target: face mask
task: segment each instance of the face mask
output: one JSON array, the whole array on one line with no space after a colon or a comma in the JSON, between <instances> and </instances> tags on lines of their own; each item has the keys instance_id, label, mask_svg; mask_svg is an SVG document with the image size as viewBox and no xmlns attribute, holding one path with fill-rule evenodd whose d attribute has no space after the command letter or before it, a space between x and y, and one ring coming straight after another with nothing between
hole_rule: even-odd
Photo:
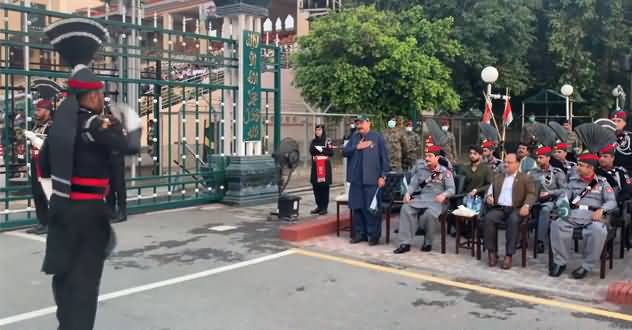
<instances>
[{"instance_id":1,"label":"face mask","mask_svg":"<svg viewBox=\"0 0 632 330\"><path fill-rule=\"evenodd\" d=\"M448 131L449 127L447 126L443 126L441 127L443 131Z\"/></svg>"},{"instance_id":2,"label":"face mask","mask_svg":"<svg viewBox=\"0 0 632 330\"><path fill-rule=\"evenodd\" d=\"M389 120L387 124L389 128L394 128L396 126L396 122L392 120Z\"/></svg>"},{"instance_id":3,"label":"face mask","mask_svg":"<svg viewBox=\"0 0 632 330\"><path fill-rule=\"evenodd\" d=\"M406 131L408 132L412 132L413 131L413 127L406 127Z\"/></svg>"},{"instance_id":4,"label":"face mask","mask_svg":"<svg viewBox=\"0 0 632 330\"><path fill-rule=\"evenodd\" d=\"M529 122L533 123L534 121L535 123L535 116L529 116L528 118Z\"/></svg>"}]
</instances>

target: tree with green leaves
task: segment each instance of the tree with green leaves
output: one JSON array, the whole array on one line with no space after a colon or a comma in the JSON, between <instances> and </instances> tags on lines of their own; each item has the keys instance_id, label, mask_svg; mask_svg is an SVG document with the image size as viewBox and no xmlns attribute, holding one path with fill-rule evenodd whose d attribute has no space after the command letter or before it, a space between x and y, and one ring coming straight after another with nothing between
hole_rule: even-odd
<instances>
[{"instance_id":1,"label":"tree with green leaves","mask_svg":"<svg viewBox=\"0 0 632 330\"><path fill-rule=\"evenodd\" d=\"M457 110L459 99L451 83L451 73L448 62L459 54L460 46L452 36L452 18L433 20L427 19L419 6L397 13L377 10L371 6L361 6L325 16L312 22L310 34L299 39L299 49L292 59L296 69L295 86L299 87L306 101L323 109L331 105L336 112L356 113L360 112L409 115L411 111L442 109Z\"/></svg>"},{"instance_id":2,"label":"tree with green leaves","mask_svg":"<svg viewBox=\"0 0 632 330\"><path fill-rule=\"evenodd\" d=\"M558 85L566 83L572 84L575 88L590 105L589 112L594 115L606 116L613 109L614 99L611 94L612 89L618 84L624 83L626 79L622 61L625 55L632 52L632 24L625 16L625 0L602 1L598 0L551 0L546 3L550 30L548 36L548 47L557 71L554 76Z\"/></svg>"},{"instance_id":3,"label":"tree with green leaves","mask_svg":"<svg viewBox=\"0 0 632 330\"><path fill-rule=\"evenodd\" d=\"M450 17L454 19L454 27L451 39L457 39L464 49L452 64L453 83L462 101L462 108L480 105L482 98L481 94L485 87L480 78L481 71L485 66L492 65L498 68L501 74L497 85L511 89L512 95L524 93L532 82L528 62L528 53L534 40L535 16L533 12L523 1L509 0L417 0L395 1L365 0L349 0L346 5L351 6L359 3L374 4L378 9L390 11L405 11L416 5L422 6L428 18L438 20Z\"/></svg>"}]
</instances>

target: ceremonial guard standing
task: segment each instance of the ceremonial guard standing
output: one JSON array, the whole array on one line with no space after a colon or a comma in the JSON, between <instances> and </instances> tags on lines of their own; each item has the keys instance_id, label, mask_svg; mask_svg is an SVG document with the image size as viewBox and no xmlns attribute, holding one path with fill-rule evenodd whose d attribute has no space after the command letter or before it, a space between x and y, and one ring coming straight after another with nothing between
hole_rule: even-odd
<instances>
[{"instance_id":1,"label":"ceremonial guard standing","mask_svg":"<svg viewBox=\"0 0 632 330\"><path fill-rule=\"evenodd\" d=\"M387 129L384 130L384 137L390 162L390 170L398 173L402 172L403 166L405 159L407 149L406 144L406 138L405 133L402 127L398 125L398 123L394 117L387 122Z\"/></svg>"},{"instance_id":2,"label":"ceremonial guard standing","mask_svg":"<svg viewBox=\"0 0 632 330\"><path fill-rule=\"evenodd\" d=\"M39 148L32 142L31 157L32 161L30 170L32 191L38 224L33 228L27 230L28 233L37 234L44 234L47 232L48 218L48 201L39 180L41 176L41 170L39 166ZM40 139L45 139L48 133L52 123L51 117L52 117L53 104L48 99L40 99L35 104L35 118L37 123L32 132Z\"/></svg>"},{"instance_id":3,"label":"ceremonial guard standing","mask_svg":"<svg viewBox=\"0 0 632 330\"><path fill-rule=\"evenodd\" d=\"M441 130L448 136L447 143L442 147L446 157L452 165L456 164L457 160L457 156L456 139L453 133L449 131L450 127L450 122L449 118L445 117L441 119Z\"/></svg>"},{"instance_id":4,"label":"ceremonial guard standing","mask_svg":"<svg viewBox=\"0 0 632 330\"><path fill-rule=\"evenodd\" d=\"M421 137L418 133L413 131L413 122L409 121L407 126L405 130L406 145L405 160L403 163L403 169L406 171L413 169L421 153L422 145Z\"/></svg>"},{"instance_id":5,"label":"ceremonial guard standing","mask_svg":"<svg viewBox=\"0 0 632 330\"><path fill-rule=\"evenodd\" d=\"M628 172L632 172L632 133L626 129L627 119L627 113L623 111L616 111L612 116L612 120L616 123L616 128L617 144L615 156L615 165L625 167Z\"/></svg>"},{"instance_id":6,"label":"ceremonial guard standing","mask_svg":"<svg viewBox=\"0 0 632 330\"><path fill-rule=\"evenodd\" d=\"M625 201L632 198L632 181L627 170L622 166L615 166L616 160L616 145L610 144L600 150L599 153L600 158L599 162L599 166L596 171L597 175L604 177L615 191L616 199L620 205Z\"/></svg>"},{"instance_id":7,"label":"ceremonial guard standing","mask_svg":"<svg viewBox=\"0 0 632 330\"><path fill-rule=\"evenodd\" d=\"M536 184L536 188L538 199L540 206L538 221L537 244L537 249L539 253L544 252L544 243L548 235L550 220L550 214L558 197L563 194L566 187L567 181L565 174L561 169L550 165L552 151L552 147L544 146L536 150L538 168L532 170L528 173Z\"/></svg>"},{"instance_id":8,"label":"ceremonial guard standing","mask_svg":"<svg viewBox=\"0 0 632 330\"><path fill-rule=\"evenodd\" d=\"M89 19L74 18L59 21L48 26L45 31L53 46L65 61L74 67L67 83L69 93L56 111L54 124L40 154L42 176L52 178L52 195L50 199L49 231L43 268L44 273L53 275L53 293L57 307L58 330L92 329L94 325L99 287L104 261L114 244L114 235L109 223L107 210L104 199L109 185L109 158L114 150L125 151L128 143L115 119L102 116L104 108L103 84L87 66L102 43L108 39L108 32L99 24Z\"/></svg>"},{"instance_id":9,"label":"ceremonial guard standing","mask_svg":"<svg viewBox=\"0 0 632 330\"><path fill-rule=\"evenodd\" d=\"M558 277L563 273L570 258L570 245L574 239L583 240L582 265L573 272L572 276L577 279L583 278L598 265L607 236L608 230L604 215L617 207L614 191L606 179L595 174L595 169L598 165L599 158L596 154L588 153L579 156L577 170L578 176L571 178L565 194L570 202L570 211L567 217L563 217L551 223L551 243L554 259L554 263L550 270L550 276Z\"/></svg>"}]
</instances>

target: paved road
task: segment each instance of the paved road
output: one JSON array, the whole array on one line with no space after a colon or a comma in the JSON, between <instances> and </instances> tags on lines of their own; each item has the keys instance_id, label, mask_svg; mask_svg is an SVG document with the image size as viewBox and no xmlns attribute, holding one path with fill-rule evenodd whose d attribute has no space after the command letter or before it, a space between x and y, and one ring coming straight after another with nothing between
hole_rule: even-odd
<instances>
[{"instance_id":1,"label":"paved road","mask_svg":"<svg viewBox=\"0 0 632 330\"><path fill-rule=\"evenodd\" d=\"M290 247L276 238L277 223L262 221L261 209L225 209L196 210L135 216L128 222L116 226L120 241L118 251L107 264L102 287L105 300L100 303L97 319L96 329L339 329L631 329L632 324L621 320L519 300L515 300L425 281L410 276L340 259L329 260L299 253L287 252ZM52 329L57 324L51 310L46 308L52 305L49 278L38 273L44 243L28 239L0 234L0 325L10 317L22 314L27 319L0 327L0 329ZM221 232L209 228L220 225L236 226ZM21 313L36 311L28 316Z\"/></svg>"}]
</instances>

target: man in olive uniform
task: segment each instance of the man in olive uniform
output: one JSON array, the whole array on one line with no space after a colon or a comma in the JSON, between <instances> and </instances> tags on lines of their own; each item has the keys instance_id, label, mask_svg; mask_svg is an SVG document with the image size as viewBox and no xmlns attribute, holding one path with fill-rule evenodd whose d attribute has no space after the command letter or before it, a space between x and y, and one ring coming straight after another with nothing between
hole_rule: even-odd
<instances>
[{"instance_id":1,"label":"man in olive uniform","mask_svg":"<svg viewBox=\"0 0 632 330\"><path fill-rule=\"evenodd\" d=\"M408 187L408 191L404 196L404 205L400 211L399 232L400 245L393 253L398 254L409 252L415 234L418 227L424 228L425 234L421 251L428 252L432 250L433 237L439 216L445 209L447 199L455 194L455 187L454 178L451 171L439 164L440 146L430 146L425 155L425 160L417 163L414 170L414 174ZM418 214L422 215L418 220Z\"/></svg>"},{"instance_id":2,"label":"man in olive uniform","mask_svg":"<svg viewBox=\"0 0 632 330\"><path fill-rule=\"evenodd\" d=\"M494 151L496 147L496 142L489 140L485 140L481 143L482 153L482 162L487 164L492 172L495 174L504 173L503 160L499 159L494 156Z\"/></svg>"},{"instance_id":3,"label":"man in olive uniform","mask_svg":"<svg viewBox=\"0 0 632 330\"><path fill-rule=\"evenodd\" d=\"M405 135L406 139L406 144L407 150L405 154L405 161L403 166L405 171L412 169L415 165L420 156L421 152L422 143L420 135L413 131L413 125L412 121L409 121L407 126Z\"/></svg>"},{"instance_id":4,"label":"man in olive uniform","mask_svg":"<svg viewBox=\"0 0 632 330\"><path fill-rule=\"evenodd\" d=\"M536 150L538 168L530 170L528 173L532 178L536 186L540 207L538 221L537 244L537 249L539 253L544 253L544 243L548 235L550 220L550 214L558 197L563 194L566 187L567 181L565 174L561 169L550 165L551 156L552 152L552 148L547 146L542 146Z\"/></svg>"},{"instance_id":5,"label":"man in olive uniform","mask_svg":"<svg viewBox=\"0 0 632 330\"><path fill-rule=\"evenodd\" d=\"M568 144L562 142L558 142L554 147L553 157L560 163L560 167L565 173L567 180L577 175L576 169L577 163L567 160L568 150L569 147Z\"/></svg>"},{"instance_id":6,"label":"man in olive uniform","mask_svg":"<svg viewBox=\"0 0 632 330\"><path fill-rule=\"evenodd\" d=\"M537 141L537 137L535 135L535 125L536 119L534 113L529 113L527 120L524 124L521 132L520 143L524 144L525 146L530 147Z\"/></svg>"},{"instance_id":7,"label":"man in olive uniform","mask_svg":"<svg viewBox=\"0 0 632 330\"><path fill-rule=\"evenodd\" d=\"M551 243L554 259L554 263L550 270L550 276L559 277L564 271L571 254L570 245L575 239L579 239L583 242L582 265L573 272L572 276L577 279L583 278L598 265L607 236L608 230L607 225L604 221L604 215L617 207L614 190L606 179L595 174L595 169L598 165L599 158L596 154L588 153L579 156L577 168L578 176L571 178L565 193L570 203L570 211L567 217L562 217L551 223Z\"/></svg>"},{"instance_id":8,"label":"man in olive uniform","mask_svg":"<svg viewBox=\"0 0 632 330\"><path fill-rule=\"evenodd\" d=\"M570 155L568 156L572 156L572 159L575 160L577 155L581 149L581 148L577 135L573 130L569 121L566 119L563 123L563 126L567 133L568 137L566 141L565 142L567 146L567 150L566 150Z\"/></svg>"},{"instance_id":9,"label":"man in olive uniform","mask_svg":"<svg viewBox=\"0 0 632 330\"><path fill-rule=\"evenodd\" d=\"M34 146L32 146L31 181L32 191L38 224L33 228L27 230L27 233L38 234L44 234L47 232L48 216L48 201L41 185L38 179L41 175L41 170L39 166L39 150ZM37 123L33 131L35 133L45 137L47 135L52 124L51 115L53 107L52 103L48 100L42 99L35 104L36 107L35 116Z\"/></svg>"},{"instance_id":10,"label":"man in olive uniform","mask_svg":"<svg viewBox=\"0 0 632 330\"><path fill-rule=\"evenodd\" d=\"M68 95L56 110L55 121L40 153L40 164L43 177L52 179L52 195L50 199L50 215L45 257L42 269L45 273L53 275L52 285L54 298L57 305L57 318L60 330L92 329L94 325L100 282L105 259L113 247L114 235L110 225L104 199L109 185L109 158L113 150L127 150L127 141L115 119L101 116L104 107L103 84L87 67L101 44L108 39L108 32L97 22L80 19L67 19L49 25L45 31L53 46L73 69L67 84Z\"/></svg>"},{"instance_id":11,"label":"man in olive uniform","mask_svg":"<svg viewBox=\"0 0 632 330\"><path fill-rule=\"evenodd\" d=\"M384 137L390 162L390 170L397 172L402 172L403 168L403 163L405 155L406 149L406 138L401 126L398 126L397 122L394 117L387 122L387 127L384 132Z\"/></svg>"},{"instance_id":12,"label":"man in olive uniform","mask_svg":"<svg viewBox=\"0 0 632 330\"><path fill-rule=\"evenodd\" d=\"M443 117L441 123L441 128L446 134L448 138L447 142L443 149L448 160L452 165L456 164L457 157L456 154L457 150L456 145L456 140L454 134L450 130L450 121L448 117Z\"/></svg>"}]
</instances>

